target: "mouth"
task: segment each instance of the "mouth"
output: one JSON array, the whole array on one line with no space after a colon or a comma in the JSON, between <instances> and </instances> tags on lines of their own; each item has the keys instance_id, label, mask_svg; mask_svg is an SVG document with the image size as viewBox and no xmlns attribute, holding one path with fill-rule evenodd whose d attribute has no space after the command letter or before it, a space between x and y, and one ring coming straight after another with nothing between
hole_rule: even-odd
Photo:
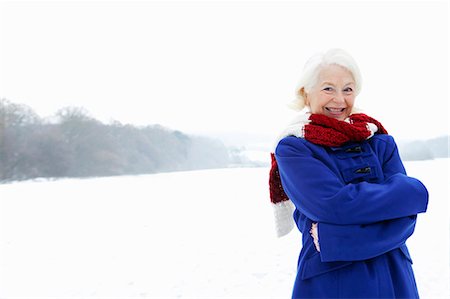
<instances>
[{"instance_id":1,"label":"mouth","mask_svg":"<svg viewBox=\"0 0 450 299\"><path fill-rule=\"evenodd\" d=\"M341 113L347 108L339 108L325 107L325 109L331 113Z\"/></svg>"}]
</instances>

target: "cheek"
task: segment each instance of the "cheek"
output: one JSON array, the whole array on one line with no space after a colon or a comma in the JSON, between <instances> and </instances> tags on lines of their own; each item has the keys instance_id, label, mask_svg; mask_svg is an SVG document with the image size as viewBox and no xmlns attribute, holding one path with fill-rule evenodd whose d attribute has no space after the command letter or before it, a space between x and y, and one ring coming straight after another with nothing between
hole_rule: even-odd
<instances>
[{"instance_id":1,"label":"cheek","mask_svg":"<svg viewBox=\"0 0 450 299\"><path fill-rule=\"evenodd\" d=\"M322 108L327 105L331 100L332 102L333 96L329 95L322 95L318 97L316 103L316 107L321 108Z\"/></svg>"},{"instance_id":2,"label":"cheek","mask_svg":"<svg viewBox=\"0 0 450 299\"><path fill-rule=\"evenodd\" d=\"M311 112L314 113L321 113L325 107L331 99L331 97L327 96L319 96L314 99L314 101L311 101L311 106L310 104Z\"/></svg>"},{"instance_id":3,"label":"cheek","mask_svg":"<svg viewBox=\"0 0 450 299\"><path fill-rule=\"evenodd\" d=\"M348 97L350 98L346 98L346 102L348 106L353 106L355 101L355 97Z\"/></svg>"}]
</instances>

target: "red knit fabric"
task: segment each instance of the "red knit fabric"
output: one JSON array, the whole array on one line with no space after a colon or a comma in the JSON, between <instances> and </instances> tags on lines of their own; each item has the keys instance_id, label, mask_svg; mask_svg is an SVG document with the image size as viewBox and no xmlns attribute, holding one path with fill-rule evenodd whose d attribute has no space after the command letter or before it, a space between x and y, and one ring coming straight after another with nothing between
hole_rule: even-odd
<instances>
[{"instance_id":1,"label":"red knit fabric","mask_svg":"<svg viewBox=\"0 0 450 299\"><path fill-rule=\"evenodd\" d=\"M358 113L350 115L350 121L353 123L371 123L375 124L378 128L378 134L388 134L387 130L386 130L380 122L373 118L362 113Z\"/></svg>"},{"instance_id":2,"label":"red knit fabric","mask_svg":"<svg viewBox=\"0 0 450 299\"><path fill-rule=\"evenodd\" d=\"M271 153L271 168L269 176L269 183L270 189L269 187L271 201L275 203L277 202L288 201L289 199L284 191L282 187L281 182L279 171L275 157L274 153Z\"/></svg>"},{"instance_id":3,"label":"red knit fabric","mask_svg":"<svg viewBox=\"0 0 450 299\"><path fill-rule=\"evenodd\" d=\"M349 115L350 122L342 121L319 114L313 114L309 117L310 123L304 125L304 138L312 143L324 146L333 147L341 146L348 142L360 142L365 140L372 134L366 124L371 123L378 127L377 134L387 134L387 132L380 122L362 113ZM271 202L274 204L289 200L282 187L280 176L274 153L271 153L271 169L269 175L269 186Z\"/></svg>"}]
</instances>

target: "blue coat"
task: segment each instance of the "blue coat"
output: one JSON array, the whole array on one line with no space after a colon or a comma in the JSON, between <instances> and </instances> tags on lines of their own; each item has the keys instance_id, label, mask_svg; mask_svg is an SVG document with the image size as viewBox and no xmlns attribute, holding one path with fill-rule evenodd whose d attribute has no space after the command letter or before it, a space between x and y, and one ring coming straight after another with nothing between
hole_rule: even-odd
<instances>
[{"instance_id":1,"label":"blue coat","mask_svg":"<svg viewBox=\"0 0 450 299\"><path fill-rule=\"evenodd\" d=\"M297 275L293 291L293 298L419 298L411 265L412 261L405 243L414 231L417 214L426 211L428 200L428 192L422 183L417 179L407 176L393 138L388 135L376 135L370 139L360 143L347 144L341 147L323 147L293 136L286 137L279 142L275 152L283 188L296 207L294 217L298 228L302 233L302 247L299 257ZM316 250L309 232L313 222L317 222L320 247L320 253Z\"/></svg>"}]
</instances>

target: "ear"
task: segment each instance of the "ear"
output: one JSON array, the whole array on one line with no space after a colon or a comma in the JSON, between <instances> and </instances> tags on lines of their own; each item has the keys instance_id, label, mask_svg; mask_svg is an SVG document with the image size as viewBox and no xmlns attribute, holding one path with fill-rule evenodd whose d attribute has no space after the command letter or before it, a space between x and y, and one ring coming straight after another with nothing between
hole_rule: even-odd
<instances>
[{"instance_id":1,"label":"ear","mask_svg":"<svg viewBox=\"0 0 450 299\"><path fill-rule=\"evenodd\" d=\"M305 101L305 106L309 106L309 100L308 95L305 90L303 86L298 92L304 99Z\"/></svg>"}]
</instances>

